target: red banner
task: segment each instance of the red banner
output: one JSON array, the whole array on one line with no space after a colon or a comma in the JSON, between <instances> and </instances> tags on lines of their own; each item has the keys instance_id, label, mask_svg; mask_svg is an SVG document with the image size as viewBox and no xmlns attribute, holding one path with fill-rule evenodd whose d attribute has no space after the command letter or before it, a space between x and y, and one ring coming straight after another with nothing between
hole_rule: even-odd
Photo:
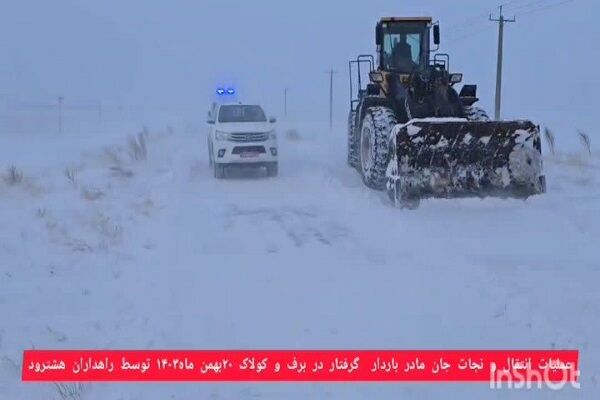
<instances>
[{"instance_id":1,"label":"red banner","mask_svg":"<svg viewBox=\"0 0 600 400\"><path fill-rule=\"evenodd\" d=\"M304 351L282 350L236 350L232 351L170 350L25 350L23 362L22 380L42 382L110 381L194 381L217 382L251 381L262 382L394 382L577 382L579 368L579 351L432 351L312 350Z\"/></svg>"}]
</instances>

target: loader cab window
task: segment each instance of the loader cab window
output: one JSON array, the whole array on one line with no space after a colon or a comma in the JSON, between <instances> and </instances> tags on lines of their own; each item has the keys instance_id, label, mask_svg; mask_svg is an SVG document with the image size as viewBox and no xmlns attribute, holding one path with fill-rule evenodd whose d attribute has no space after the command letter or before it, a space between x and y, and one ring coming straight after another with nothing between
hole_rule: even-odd
<instances>
[{"instance_id":1,"label":"loader cab window","mask_svg":"<svg viewBox=\"0 0 600 400\"><path fill-rule=\"evenodd\" d=\"M383 45L383 65L386 70L395 70L403 72L410 72L426 66L428 54L425 43L428 43L428 28L425 24L398 23L384 26Z\"/></svg>"}]
</instances>

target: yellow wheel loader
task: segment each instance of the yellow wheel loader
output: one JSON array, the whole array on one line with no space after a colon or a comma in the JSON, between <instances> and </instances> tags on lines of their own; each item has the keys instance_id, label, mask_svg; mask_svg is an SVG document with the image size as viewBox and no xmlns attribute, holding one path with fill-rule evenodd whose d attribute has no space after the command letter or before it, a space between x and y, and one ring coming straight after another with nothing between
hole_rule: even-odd
<instances>
[{"instance_id":1,"label":"yellow wheel loader","mask_svg":"<svg viewBox=\"0 0 600 400\"><path fill-rule=\"evenodd\" d=\"M494 196L523 198L545 192L545 178L542 172L541 143L538 125L526 120L504 121L491 121L485 111L475 106L477 100L477 85L462 85L459 92L456 87L462 82L463 74L450 71L450 55L439 52L440 28L430 17L410 17L406 18L383 18L376 25L376 42L377 56L361 55L349 62L351 99L348 123L348 163L359 171L365 184L373 189L386 190L395 204L401 207L415 208L421 199L428 197Z\"/></svg>"}]
</instances>

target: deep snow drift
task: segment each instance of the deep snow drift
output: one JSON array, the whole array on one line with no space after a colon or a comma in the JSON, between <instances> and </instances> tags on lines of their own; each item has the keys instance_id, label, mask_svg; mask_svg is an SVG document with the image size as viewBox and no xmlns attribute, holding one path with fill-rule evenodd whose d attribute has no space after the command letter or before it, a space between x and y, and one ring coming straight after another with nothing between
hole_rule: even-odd
<instances>
[{"instance_id":1,"label":"deep snow drift","mask_svg":"<svg viewBox=\"0 0 600 400\"><path fill-rule=\"evenodd\" d=\"M126 138L134 130L112 131L110 135L37 135L0 137L0 261L0 399L60 399L54 385L20 383L21 351L28 348L137 348L142 349L209 348L400 348L407 349L566 348L581 350L582 390L567 389L561 392L491 391L486 385L328 384L84 384L81 399L360 399L407 398L422 399L589 398L598 391L600 375L600 293L597 287L600 277L600 157L571 152L545 158L548 194L524 201L495 199L425 200L417 211L392 209L385 195L365 188L356 172L346 166L344 128L331 132L317 124L303 124L293 136L279 130L281 161L279 178L264 178L259 172L234 171L228 180L216 181L207 165L206 138L202 129L151 129L143 138L148 156ZM6 170L12 164L23 174L11 178Z\"/></svg>"}]
</instances>

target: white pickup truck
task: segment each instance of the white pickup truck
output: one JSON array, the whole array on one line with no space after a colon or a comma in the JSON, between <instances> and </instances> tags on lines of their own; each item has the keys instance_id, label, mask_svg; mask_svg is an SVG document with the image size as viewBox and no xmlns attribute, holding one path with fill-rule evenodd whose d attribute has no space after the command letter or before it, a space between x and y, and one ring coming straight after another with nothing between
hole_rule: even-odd
<instances>
[{"instance_id":1,"label":"white pickup truck","mask_svg":"<svg viewBox=\"0 0 600 400\"><path fill-rule=\"evenodd\" d=\"M214 177L224 179L227 166L232 165L249 164L266 167L268 176L276 176L278 172L278 149L275 128L275 118L267 118L261 106L257 105L227 103L223 104L213 103L207 117L209 162L214 171Z\"/></svg>"}]
</instances>

